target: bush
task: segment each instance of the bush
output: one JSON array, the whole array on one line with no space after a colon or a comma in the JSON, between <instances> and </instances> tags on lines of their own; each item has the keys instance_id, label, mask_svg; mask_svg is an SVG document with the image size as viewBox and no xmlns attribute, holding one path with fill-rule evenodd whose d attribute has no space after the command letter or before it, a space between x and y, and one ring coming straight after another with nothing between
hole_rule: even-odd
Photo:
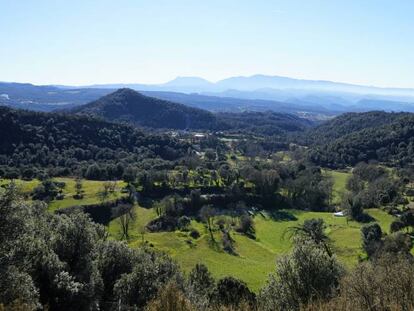
<instances>
[{"instance_id":1,"label":"bush","mask_svg":"<svg viewBox=\"0 0 414 311\"><path fill-rule=\"evenodd\" d=\"M239 227L238 225L237 231L242 233L249 237L254 239L255 237L255 233L254 222L252 217L248 215L242 215L240 218Z\"/></svg>"},{"instance_id":2,"label":"bush","mask_svg":"<svg viewBox=\"0 0 414 311\"><path fill-rule=\"evenodd\" d=\"M189 217L185 216L181 216L178 220L178 225L179 229L184 231L187 230L189 225L190 225L191 221L191 219Z\"/></svg>"},{"instance_id":3,"label":"bush","mask_svg":"<svg viewBox=\"0 0 414 311\"><path fill-rule=\"evenodd\" d=\"M218 305L223 305L227 307L234 308L234 310L238 310L238 307L246 303L253 307L256 303L256 297L254 293L250 291L246 284L244 282L232 277L226 277L219 280L215 289L213 293L213 302Z\"/></svg>"},{"instance_id":4,"label":"bush","mask_svg":"<svg viewBox=\"0 0 414 311\"><path fill-rule=\"evenodd\" d=\"M301 305L320 299L325 300L333 297L336 293L337 287L344 272L343 267L339 264L334 256L330 257L323 248L309 241L302 241L302 243L294 246L292 253L279 259L277 263L276 272L270 276L265 287L261 290L260 295L258 300L261 306L261 310L267 311L282 310L298 310Z\"/></svg>"},{"instance_id":5,"label":"bush","mask_svg":"<svg viewBox=\"0 0 414 311\"><path fill-rule=\"evenodd\" d=\"M194 229L193 228L190 232L190 236L194 239L198 239L200 236L200 234L198 230Z\"/></svg>"}]
</instances>

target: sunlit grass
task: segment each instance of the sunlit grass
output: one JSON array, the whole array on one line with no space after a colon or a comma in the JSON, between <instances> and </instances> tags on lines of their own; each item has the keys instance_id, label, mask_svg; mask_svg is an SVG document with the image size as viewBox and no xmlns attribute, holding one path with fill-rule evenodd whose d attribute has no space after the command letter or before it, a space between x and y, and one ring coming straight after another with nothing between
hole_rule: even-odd
<instances>
[{"instance_id":1,"label":"sunlit grass","mask_svg":"<svg viewBox=\"0 0 414 311\"><path fill-rule=\"evenodd\" d=\"M289 227L301 224L304 220L314 218L322 218L327 225L327 232L333 243L333 248L339 260L346 266L350 267L357 263L359 254L362 254L360 229L362 225L353 221L349 221L344 217L334 217L332 213L293 211L285 211L298 219L293 221L278 221L273 219L265 213L256 215L254 219L256 228L256 241L232 231L238 256L228 254L221 250L221 247L213 247L210 241L208 232L204 225L193 220L190 226L197 229L201 234L200 239L191 239L188 232L175 232L145 233L144 239L155 248L167 252L180 264L184 271L188 272L199 262L206 264L214 276L218 278L228 275L232 275L245 281L250 287L256 291L263 286L269 273L275 270L276 258L288 252L293 247L288 235L284 234ZM136 218L131 226L129 244L133 247L137 247L142 244L142 228L152 219L156 217L154 210L135 206ZM387 232L393 217L378 209L372 209L367 212L378 220L383 230ZM117 239L121 237L119 223L116 218L108 226L111 238ZM220 232L215 232L215 240L221 246Z\"/></svg>"}]
</instances>

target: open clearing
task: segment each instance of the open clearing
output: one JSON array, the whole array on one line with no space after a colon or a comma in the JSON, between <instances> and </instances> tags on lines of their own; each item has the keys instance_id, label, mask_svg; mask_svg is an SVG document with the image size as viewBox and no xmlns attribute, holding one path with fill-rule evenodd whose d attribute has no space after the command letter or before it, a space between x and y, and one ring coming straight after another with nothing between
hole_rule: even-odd
<instances>
[{"instance_id":1,"label":"open clearing","mask_svg":"<svg viewBox=\"0 0 414 311\"><path fill-rule=\"evenodd\" d=\"M195 264L201 262L207 265L215 277L230 275L243 279L253 290L258 290L265 282L269 273L274 271L276 258L281 255L287 253L291 247L291 242L285 232L287 228L303 223L304 220L314 218L323 218L327 226L327 231L332 241L335 252L341 262L348 266L355 264L361 251L361 239L360 232L361 224L351 221L347 222L345 217L334 217L332 213L308 212L293 210L285 213L298 219L293 221L285 220L277 220L267 214L258 214L254 217L256 228L256 241L244 236L233 232L232 235L236 242L236 250L239 256L229 255L210 243L208 231L203 224L193 221L191 226L201 233L201 237L195 240L189 237L188 233L178 231L174 232L144 233L144 239L158 249L163 250L170 254L182 267L187 272L193 268ZM148 221L156 217L155 211L136 206L136 219L131 227L129 243L132 247L136 247L142 243L142 229ZM389 225L394 217L378 209L367 210L380 224L384 231L388 232ZM110 224L109 229L111 237L117 239L121 236L118 220L114 219ZM220 233L216 232L216 243L221 243Z\"/></svg>"}]
</instances>

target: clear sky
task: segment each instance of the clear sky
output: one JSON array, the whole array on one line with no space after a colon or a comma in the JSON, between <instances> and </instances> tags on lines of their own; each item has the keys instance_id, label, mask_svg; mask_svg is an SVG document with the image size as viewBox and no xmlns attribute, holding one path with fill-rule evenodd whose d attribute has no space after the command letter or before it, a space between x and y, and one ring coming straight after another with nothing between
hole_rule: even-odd
<instances>
[{"instance_id":1,"label":"clear sky","mask_svg":"<svg viewBox=\"0 0 414 311\"><path fill-rule=\"evenodd\" d=\"M279 75L310 79L320 79L383 86L414 87L414 0L288 0L284 1L268 0L141 0L0 0L0 81L30 82L37 84L69 84L76 85L102 83L155 83L164 82L177 76L199 76L214 81L231 76L260 74Z\"/></svg>"}]
</instances>

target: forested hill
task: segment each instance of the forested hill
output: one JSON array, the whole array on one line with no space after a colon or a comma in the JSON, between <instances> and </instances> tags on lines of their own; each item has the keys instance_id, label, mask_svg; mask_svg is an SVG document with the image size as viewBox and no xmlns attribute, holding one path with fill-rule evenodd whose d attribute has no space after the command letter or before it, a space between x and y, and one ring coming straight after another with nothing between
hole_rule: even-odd
<instances>
[{"instance_id":1,"label":"forested hill","mask_svg":"<svg viewBox=\"0 0 414 311\"><path fill-rule=\"evenodd\" d=\"M290 114L271 112L215 113L216 114L204 110L146 96L130 89L122 89L105 96L98 100L71 110L74 113L99 117L109 121L126 122L135 125L158 129L162 128L175 129L205 130L220 131L222 130L236 132L252 133L262 135L278 135L289 132L303 131L313 125L313 122Z\"/></svg>"},{"instance_id":2,"label":"forested hill","mask_svg":"<svg viewBox=\"0 0 414 311\"><path fill-rule=\"evenodd\" d=\"M311 160L319 165L336 168L350 165L354 165L362 161L376 160L383 163L395 166L405 166L414 163L414 114L410 113L400 113L368 112L366 113L351 113L340 116L317 127L308 131L305 135L305 140L310 148L309 155Z\"/></svg>"},{"instance_id":3,"label":"forested hill","mask_svg":"<svg viewBox=\"0 0 414 311\"><path fill-rule=\"evenodd\" d=\"M351 133L370 128L376 128L380 126L389 124L403 117L413 115L410 113L390 113L382 111L368 111L370 112L358 113L346 113L338 116L313 128L307 132L305 138L308 142L308 144L323 144Z\"/></svg>"},{"instance_id":4,"label":"forested hill","mask_svg":"<svg viewBox=\"0 0 414 311\"><path fill-rule=\"evenodd\" d=\"M26 169L28 178L41 168L48 168L51 175L68 175L86 171L91 165L95 165L95 171L91 179L121 178L125 168L131 163L138 163L145 165L144 159L158 161L173 160L185 155L189 146L164 135L154 135L146 134L130 126L112 123L88 117L53 113L45 113L17 110L0 106L0 171L0 175L25 175Z\"/></svg>"},{"instance_id":5,"label":"forested hill","mask_svg":"<svg viewBox=\"0 0 414 311\"><path fill-rule=\"evenodd\" d=\"M220 125L231 131L243 133L249 133L267 136L280 135L291 132L302 132L316 125L313 121L296 116L291 114L268 111L264 112L259 112L247 111L249 112L235 113L227 113L225 112L216 114Z\"/></svg>"},{"instance_id":6,"label":"forested hill","mask_svg":"<svg viewBox=\"0 0 414 311\"><path fill-rule=\"evenodd\" d=\"M133 90L124 88L126 89L120 89L97 100L90 103L73 109L74 113L97 116L112 121L125 121L140 126L155 128L184 129L212 129L216 127L217 121L216 117L211 113L203 110L143 95Z\"/></svg>"}]
</instances>

